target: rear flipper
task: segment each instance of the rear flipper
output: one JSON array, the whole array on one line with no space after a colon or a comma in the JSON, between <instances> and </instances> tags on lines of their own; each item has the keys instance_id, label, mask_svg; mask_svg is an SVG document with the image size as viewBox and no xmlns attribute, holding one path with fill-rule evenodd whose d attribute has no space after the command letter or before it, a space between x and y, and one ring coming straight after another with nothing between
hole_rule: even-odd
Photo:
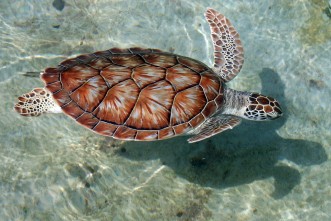
<instances>
[{"instance_id":1,"label":"rear flipper","mask_svg":"<svg viewBox=\"0 0 331 221\"><path fill-rule=\"evenodd\" d=\"M14 108L17 112L23 116L38 116L43 113L60 113L62 112L60 107L55 103L50 93L44 89L42 88L36 88L31 91L31 92L21 95L23 96L18 97L19 101L15 104Z\"/></svg>"},{"instance_id":2,"label":"rear flipper","mask_svg":"<svg viewBox=\"0 0 331 221\"><path fill-rule=\"evenodd\" d=\"M197 134L195 136L188 139L187 142L192 143L197 142L222 132L228 129L231 129L236 126L240 124L241 120L239 117L228 115L217 115L207 120L200 126L195 130L191 133L193 134Z\"/></svg>"}]
</instances>

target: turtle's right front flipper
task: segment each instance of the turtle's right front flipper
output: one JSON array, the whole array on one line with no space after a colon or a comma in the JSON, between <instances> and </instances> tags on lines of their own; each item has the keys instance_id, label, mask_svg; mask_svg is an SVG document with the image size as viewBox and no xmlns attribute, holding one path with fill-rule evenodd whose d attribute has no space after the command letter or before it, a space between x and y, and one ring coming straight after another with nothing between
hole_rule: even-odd
<instances>
[{"instance_id":1,"label":"turtle's right front flipper","mask_svg":"<svg viewBox=\"0 0 331 221\"><path fill-rule=\"evenodd\" d=\"M190 143L192 143L197 142L215 135L224 131L228 129L231 129L240 124L241 120L239 117L228 115L219 115L211 117L207 120L200 126L195 130L191 133L196 135L186 140Z\"/></svg>"}]
</instances>

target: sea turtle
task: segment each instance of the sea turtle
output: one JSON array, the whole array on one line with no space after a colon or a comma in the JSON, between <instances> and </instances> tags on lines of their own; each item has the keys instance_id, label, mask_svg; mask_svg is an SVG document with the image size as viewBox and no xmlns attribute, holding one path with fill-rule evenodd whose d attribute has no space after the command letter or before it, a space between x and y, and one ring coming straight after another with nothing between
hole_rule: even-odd
<instances>
[{"instance_id":1,"label":"sea turtle","mask_svg":"<svg viewBox=\"0 0 331 221\"><path fill-rule=\"evenodd\" d=\"M201 62L191 58L155 49L132 48L124 49L114 48L85 55L63 61L58 67L45 69L40 75L45 84L45 88L37 88L19 97L14 109L23 116L37 116L43 113L64 113L82 125L99 134L123 140L148 141L165 139L180 135L193 135L187 141L191 143L197 142L234 127L241 122L241 118L258 121L275 119L281 116L282 112L279 104L275 99L256 93L236 91L227 87L225 83L233 79L241 69L244 60L243 49L238 33L227 18L213 9L208 8L205 13L205 17L210 27L214 50L214 67L210 68Z\"/></svg>"}]
</instances>

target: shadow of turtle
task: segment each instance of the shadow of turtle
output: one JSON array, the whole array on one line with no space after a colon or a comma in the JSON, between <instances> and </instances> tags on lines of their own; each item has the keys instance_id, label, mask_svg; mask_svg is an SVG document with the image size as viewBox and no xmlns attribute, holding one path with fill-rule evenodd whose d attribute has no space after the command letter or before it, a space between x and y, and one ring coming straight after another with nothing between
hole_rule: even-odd
<instances>
[{"instance_id":1,"label":"shadow of turtle","mask_svg":"<svg viewBox=\"0 0 331 221\"><path fill-rule=\"evenodd\" d=\"M299 172L296 168L299 166L306 166L320 164L328 159L325 151L319 143L309 141L294 139L285 139L279 136L276 132L286 121L289 116L286 104L290 101L285 98L284 93L284 87L277 73L270 69L266 68L259 74L262 80L263 89L262 94L272 96L278 99L285 114L282 118L268 122L262 122L244 121L240 126L201 142L190 144L186 142L187 137L178 137L173 139L157 142L127 142L119 153L120 154L132 160L143 160L160 159L162 163L173 169L177 174L191 182L204 186L216 188L226 188L250 183L259 180L273 177L275 189L272 195L275 198L280 198L288 194L294 187L300 183L301 176Z\"/></svg>"}]
</instances>

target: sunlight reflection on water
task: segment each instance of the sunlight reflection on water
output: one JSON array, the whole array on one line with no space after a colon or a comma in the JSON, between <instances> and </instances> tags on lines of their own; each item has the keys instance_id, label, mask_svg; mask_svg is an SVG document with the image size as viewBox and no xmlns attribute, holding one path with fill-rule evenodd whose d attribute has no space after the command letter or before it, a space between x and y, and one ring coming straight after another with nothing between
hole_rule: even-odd
<instances>
[{"instance_id":1,"label":"sunlight reflection on water","mask_svg":"<svg viewBox=\"0 0 331 221\"><path fill-rule=\"evenodd\" d=\"M79 2L66 0L62 10L53 8L52 1L24 1L2 2L0 9L0 41L3 46L0 55L0 92L3 103L0 107L0 167L2 172L0 176L0 220L118 220L280 220L330 220L330 173L331 165L329 160L331 141L330 105L331 71L330 63L331 33L327 1L302 1L298 3L286 0L238 2L228 1L143 1L89 1ZM187 145L185 136L161 142L141 143L115 141L95 134L81 127L64 115L49 115L36 118L23 118L14 113L12 108L17 96L36 87L43 87L39 78L23 76L27 72L38 72L49 66L55 66L65 58L118 46L122 47L137 46L158 48L194 58L212 65L212 47L209 37L209 29L203 17L204 10L210 6L225 14L237 28L243 42L245 51L245 62L241 74L228 84L237 90L260 91L280 99L285 109L285 117L276 122L265 123L245 122L239 127L197 144Z\"/></svg>"}]
</instances>

